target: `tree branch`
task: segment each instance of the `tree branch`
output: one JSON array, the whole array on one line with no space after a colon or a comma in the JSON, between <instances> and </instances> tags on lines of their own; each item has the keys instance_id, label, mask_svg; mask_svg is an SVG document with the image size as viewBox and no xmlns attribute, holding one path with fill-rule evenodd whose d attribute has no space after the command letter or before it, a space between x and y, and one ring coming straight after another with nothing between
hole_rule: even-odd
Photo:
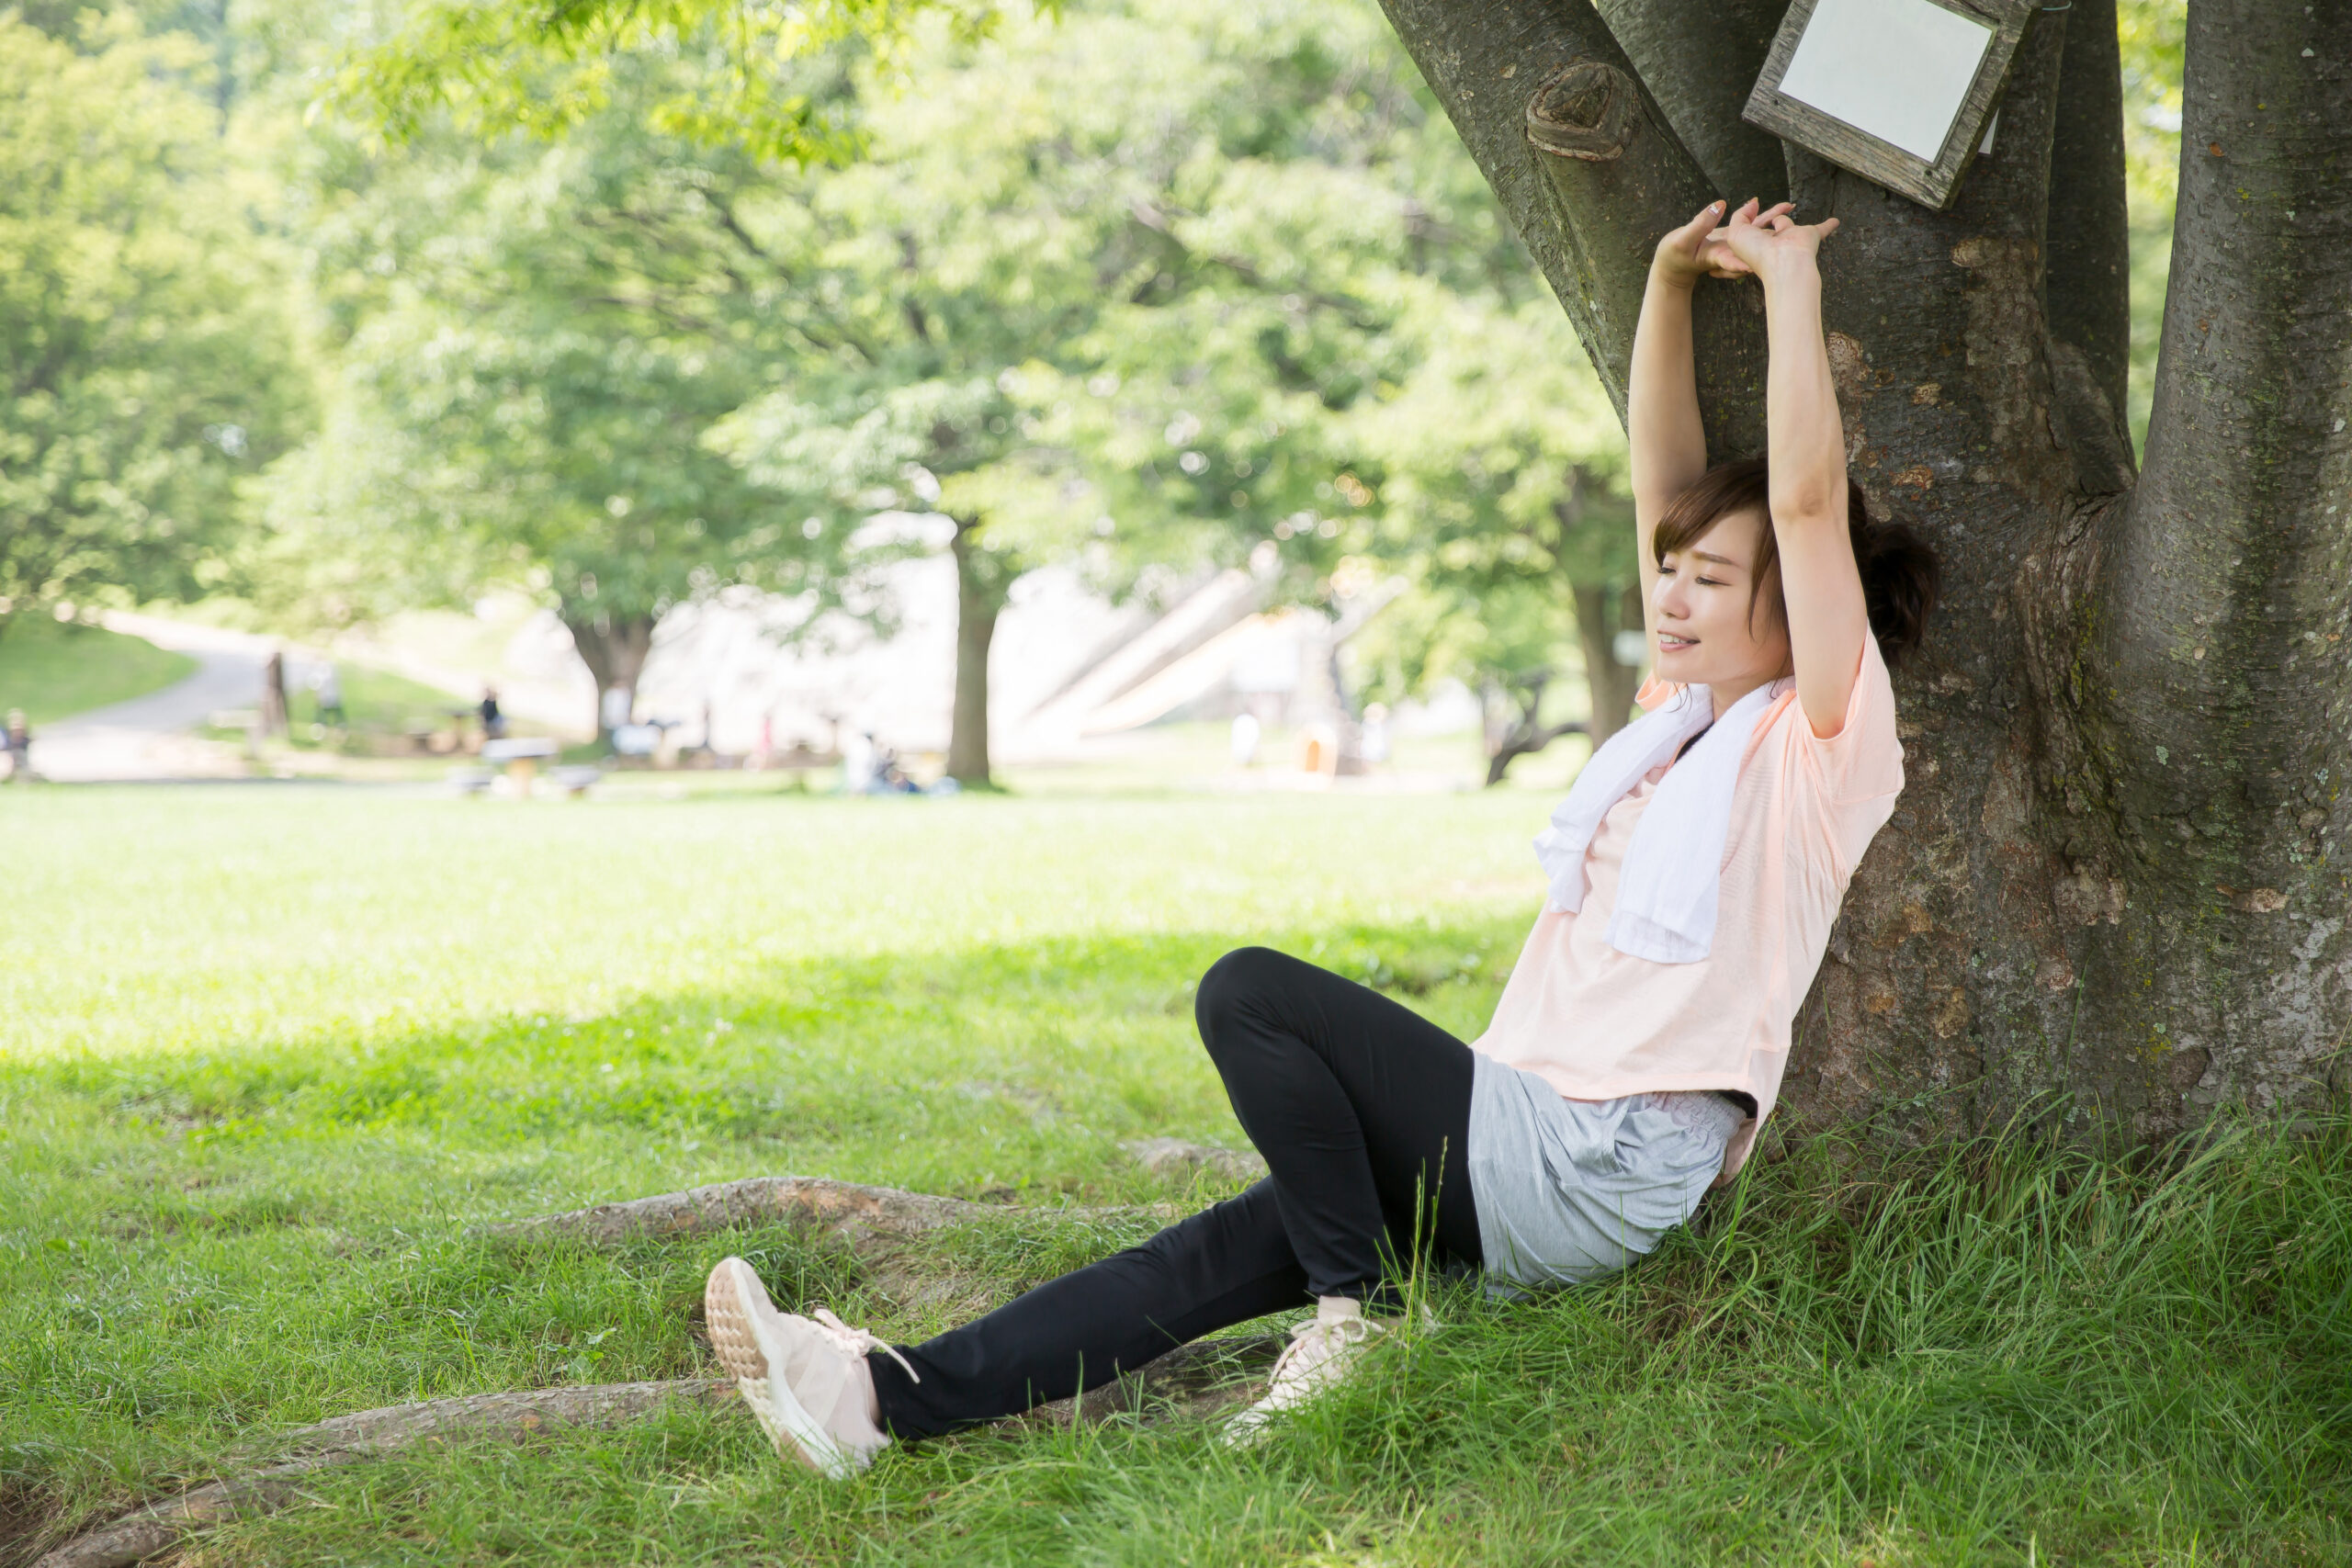
<instances>
[{"instance_id":1,"label":"tree branch","mask_svg":"<svg viewBox=\"0 0 2352 1568\"><path fill-rule=\"evenodd\" d=\"M1688 220L1714 193L1589 0L1516 0L1474 7L1437 0L1383 0L1384 8L1567 313L1623 422L1634 332L1655 242L1668 227ZM1702 288L1694 304L1694 343L1711 457L1762 448L1763 333L1760 296L1750 286ZM1551 151L1536 151L1531 132Z\"/></svg>"},{"instance_id":2,"label":"tree branch","mask_svg":"<svg viewBox=\"0 0 2352 1568\"><path fill-rule=\"evenodd\" d=\"M2089 494L2108 493L2129 488L2136 473L2125 414L2130 346L2129 252L2120 56L2114 0L2074 0L2073 10L2059 14L2064 31L2053 127L2046 221L2046 291L2056 405L2075 456L2079 484Z\"/></svg>"},{"instance_id":3,"label":"tree branch","mask_svg":"<svg viewBox=\"0 0 2352 1568\"><path fill-rule=\"evenodd\" d=\"M1596 0L1600 14L1679 136L1721 196L1736 205L1752 195L1768 206L1786 198L1789 175L1781 141L1741 117L1790 0Z\"/></svg>"},{"instance_id":4,"label":"tree branch","mask_svg":"<svg viewBox=\"0 0 2352 1568\"><path fill-rule=\"evenodd\" d=\"M1159 238L1184 260L1198 265L1212 265L1229 272L1254 288L1270 291L1275 287L1268 282L1254 263L1241 256L1197 252L1176 234L1168 215L1150 203L1138 198L1130 201L1129 217L1138 225ZM1331 310L1357 330L1369 333L1384 330L1386 323L1377 321L1363 302L1310 288L1295 291L1306 301Z\"/></svg>"}]
</instances>

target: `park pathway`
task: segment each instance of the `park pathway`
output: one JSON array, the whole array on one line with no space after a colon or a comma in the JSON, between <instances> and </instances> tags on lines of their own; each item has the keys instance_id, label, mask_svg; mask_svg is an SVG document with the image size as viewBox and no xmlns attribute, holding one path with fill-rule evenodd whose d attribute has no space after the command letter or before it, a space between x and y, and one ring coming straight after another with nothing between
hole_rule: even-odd
<instances>
[{"instance_id":1,"label":"park pathway","mask_svg":"<svg viewBox=\"0 0 2352 1568\"><path fill-rule=\"evenodd\" d=\"M35 736L34 769L46 778L60 782L141 781L174 778L241 777L247 772L238 748L193 735L221 709L253 709L260 701L264 667L275 643L265 637L127 613L106 615L105 627L197 659L197 671L168 687L43 726Z\"/></svg>"}]
</instances>

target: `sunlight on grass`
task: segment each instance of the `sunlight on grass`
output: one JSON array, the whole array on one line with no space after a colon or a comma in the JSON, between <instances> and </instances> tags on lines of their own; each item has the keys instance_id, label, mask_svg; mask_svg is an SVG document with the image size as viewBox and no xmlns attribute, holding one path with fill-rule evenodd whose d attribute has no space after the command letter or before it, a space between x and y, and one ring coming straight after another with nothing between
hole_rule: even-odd
<instances>
[{"instance_id":1,"label":"sunlight on grass","mask_svg":"<svg viewBox=\"0 0 2352 1568\"><path fill-rule=\"evenodd\" d=\"M197 670L197 660L186 655L163 649L142 639L77 624L62 625L45 615L17 615L0 638L0 717L10 708L23 708L33 727L141 695L172 684Z\"/></svg>"},{"instance_id":2,"label":"sunlight on grass","mask_svg":"<svg viewBox=\"0 0 2352 1568\"><path fill-rule=\"evenodd\" d=\"M765 993L781 966L799 960L956 953L1055 939L1197 935L1215 953L1255 932L1487 919L1499 909L1531 919L1542 887L1527 844L1551 803L1530 795L1082 802L766 797L576 805L276 792L55 793L0 802L13 863L0 943L11 1000L0 1021L0 1056L247 1047L332 1036L365 1040L504 1015L596 1015L652 995Z\"/></svg>"},{"instance_id":3,"label":"sunlight on grass","mask_svg":"<svg viewBox=\"0 0 2352 1568\"><path fill-rule=\"evenodd\" d=\"M709 1374L695 1335L702 1277L727 1252L749 1257L787 1305L828 1304L900 1338L935 1330L946 1308L900 1303L841 1249L778 1227L592 1249L485 1240L472 1224L744 1175L797 1170L1028 1205L927 1243L925 1266L989 1300L1136 1238L1144 1217L1059 1223L1039 1210L1213 1196L1144 1175L1118 1146L1142 1134L1242 1141L1192 1028L1191 985L1221 951L1262 939L1372 981L1465 1036L1481 1028L1540 893L1526 846L1540 796L849 801L741 795L571 807L289 789L0 793L17 895L0 907L0 1556L229 1466L297 1424L390 1403L490 1390ZM2350 1561L2352 1126L2336 1115L2304 1130L2227 1129L2200 1157L2116 1166L2022 1140L1894 1156L1863 1131L1763 1164L1637 1270L1597 1287L1518 1305L1440 1288L1441 1331L1414 1337L1258 1453L1227 1455L1193 1426L1002 1427L897 1451L846 1488L779 1466L740 1410L675 1407L623 1430L455 1443L310 1477L302 1506L211 1532L190 1563L2294 1563Z\"/></svg>"}]
</instances>

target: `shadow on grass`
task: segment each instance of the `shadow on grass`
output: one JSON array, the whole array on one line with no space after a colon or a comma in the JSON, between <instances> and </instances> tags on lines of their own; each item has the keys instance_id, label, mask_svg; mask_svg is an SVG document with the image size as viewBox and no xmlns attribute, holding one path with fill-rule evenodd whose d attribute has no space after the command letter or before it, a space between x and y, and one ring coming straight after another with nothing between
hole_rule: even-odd
<instances>
[{"instance_id":1,"label":"shadow on grass","mask_svg":"<svg viewBox=\"0 0 2352 1568\"><path fill-rule=\"evenodd\" d=\"M1856 1134L1816 1136L1749 1170L1639 1268L1585 1290L1515 1305L1441 1289L1442 1332L1412 1338L1257 1454L1227 1456L1188 1429L990 1430L900 1450L846 1489L781 1470L738 1414L677 1411L621 1433L563 1433L523 1448L469 1442L320 1478L309 1506L209 1537L207 1562L555 1562L616 1557L822 1562L2302 1562L2352 1559L2352 1120L2334 1111L2305 1132L2234 1125L2199 1147L2110 1161L2022 1134L1905 1153ZM787 1305L829 1304L902 1337L939 1325L890 1302L842 1251L781 1227L590 1249L486 1245L468 1224L787 1168L983 1197L1113 1201L1172 1195L1118 1156L1121 1139L1149 1133L1238 1137L1192 1030L1189 985L1231 940L1190 933L783 967L756 993L664 996L593 1018L531 1017L387 1041L9 1068L0 1345L0 1497L16 1518L96 1514L214 1468L266 1432L370 1405L494 1388L689 1375L707 1366L696 1332L702 1275L727 1251L749 1256ZM1387 982L1462 1034L1482 1024L1516 927L1327 932L1320 962ZM1003 1222L936 1240L932 1261L990 1300L1135 1238L1146 1225L1080 1230L1009 1210Z\"/></svg>"}]
</instances>

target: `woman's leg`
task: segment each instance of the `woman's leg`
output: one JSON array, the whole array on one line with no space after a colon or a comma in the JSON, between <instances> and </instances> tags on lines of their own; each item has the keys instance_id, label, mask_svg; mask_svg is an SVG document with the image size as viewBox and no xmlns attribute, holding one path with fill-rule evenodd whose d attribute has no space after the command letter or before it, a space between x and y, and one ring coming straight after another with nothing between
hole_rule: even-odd
<instances>
[{"instance_id":1,"label":"woman's leg","mask_svg":"<svg viewBox=\"0 0 2352 1568\"><path fill-rule=\"evenodd\" d=\"M1139 1245L1035 1288L982 1318L915 1347L899 1347L913 1374L882 1353L867 1357L882 1427L904 1439L1011 1415L1110 1381L1190 1339L1327 1295L1382 1299L1381 1283L1413 1249L1416 1218L1442 1260L1478 1263L1480 1244L1464 1153L1474 1060L1468 1047L1397 1003L1329 972L1260 947L1229 953L1204 975L1195 1003L1200 1031L1245 1129L1270 1163L1271 1178Z\"/></svg>"},{"instance_id":2,"label":"woman's leg","mask_svg":"<svg viewBox=\"0 0 2352 1568\"><path fill-rule=\"evenodd\" d=\"M1306 1274L1293 1255L1270 1181L1261 1181L1241 1194L1163 1230L1146 1242L1035 1288L1002 1307L919 1346L899 1348L913 1375L885 1354L868 1356L882 1428L902 1439L943 1433L972 1423L1018 1414L1036 1404L1099 1386L1189 1340L1267 1314L1310 1304Z\"/></svg>"},{"instance_id":3,"label":"woman's leg","mask_svg":"<svg viewBox=\"0 0 2352 1568\"><path fill-rule=\"evenodd\" d=\"M1284 1229L1314 1295L1390 1299L1382 1284L1415 1249L1416 1203L1420 1239L1444 1262L1480 1263L1479 1227L1467 1172L1466 1141L1475 1057L1468 1046L1391 998L1325 970L1262 947L1229 953L1204 975L1195 999L1198 1025L1241 1124L1269 1165Z\"/></svg>"}]
</instances>

